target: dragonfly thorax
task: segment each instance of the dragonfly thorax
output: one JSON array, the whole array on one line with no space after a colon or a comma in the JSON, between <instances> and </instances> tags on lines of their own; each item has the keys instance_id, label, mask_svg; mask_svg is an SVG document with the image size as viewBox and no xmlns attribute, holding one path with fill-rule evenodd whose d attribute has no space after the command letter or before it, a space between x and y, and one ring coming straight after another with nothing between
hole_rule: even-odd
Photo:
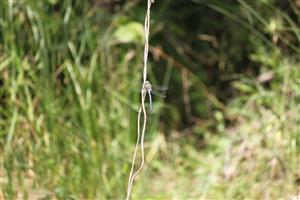
<instances>
[{"instance_id":1,"label":"dragonfly thorax","mask_svg":"<svg viewBox=\"0 0 300 200\"><path fill-rule=\"evenodd\" d=\"M147 82L144 82L143 87L143 89L147 91L151 91L152 87L152 86L149 81L145 81Z\"/></svg>"},{"instance_id":2,"label":"dragonfly thorax","mask_svg":"<svg viewBox=\"0 0 300 200\"><path fill-rule=\"evenodd\" d=\"M160 87L154 86L152 87L151 83L149 81L145 81L142 86L141 91L141 92L143 96L143 100L148 94L150 106L150 110L152 111L152 94L156 95L163 98L166 96L164 94L160 94L157 90L161 90L163 91L167 90L167 87Z\"/></svg>"}]
</instances>

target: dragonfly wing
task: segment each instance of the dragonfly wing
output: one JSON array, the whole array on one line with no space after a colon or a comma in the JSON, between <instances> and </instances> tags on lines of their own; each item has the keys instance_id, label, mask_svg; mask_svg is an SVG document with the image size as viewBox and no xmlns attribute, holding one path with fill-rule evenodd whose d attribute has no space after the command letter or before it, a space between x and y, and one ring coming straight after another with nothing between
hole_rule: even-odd
<instances>
[{"instance_id":1,"label":"dragonfly wing","mask_svg":"<svg viewBox=\"0 0 300 200\"><path fill-rule=\"evenodd\" d=\"M157 91L152 89L151 92L153 94L160 97L165 98L166 96L165 95L160 93L160 92Z\"/></svg>"},{"instance_id":2,"label":"dragonfly wing","mask_svg":"<svg viewBox=\"0 0 300 200\"><path fill-rule=\"evenodd\" d=\"M160 86L152 85L152 89L153 88L157 90L160 90L164 91L168 90L168 87L166 86Z\"/></svg>"}]
</instances>

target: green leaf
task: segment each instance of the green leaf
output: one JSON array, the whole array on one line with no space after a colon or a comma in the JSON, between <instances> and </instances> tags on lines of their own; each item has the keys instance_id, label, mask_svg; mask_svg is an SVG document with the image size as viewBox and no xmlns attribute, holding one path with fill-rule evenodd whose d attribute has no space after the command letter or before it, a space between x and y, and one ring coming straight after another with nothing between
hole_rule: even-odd
<instances>
[{"instance_id":1,"label":"green leaf","mask_svg":"<svg viewBox=\"0 0 300 200\"><path fill-rule=\"evenodd\" d=\"M124 43L143 43L144 33L142 24L137 22L129 22L117 28L113 35L113 38L119 42Z\"/></svg>"}]
</instances>

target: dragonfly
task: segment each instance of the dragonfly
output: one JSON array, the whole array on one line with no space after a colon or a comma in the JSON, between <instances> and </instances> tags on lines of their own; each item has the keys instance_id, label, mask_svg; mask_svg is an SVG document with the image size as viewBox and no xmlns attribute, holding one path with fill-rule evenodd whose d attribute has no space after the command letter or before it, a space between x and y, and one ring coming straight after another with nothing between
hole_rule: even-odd
<instances>
[{"instance_id":1,"label":"dragonfly","mask_svg":"<svg viewBox=\"0 0 300 200\"><path fill-rule=\"evenodd\" d=\"M169 87L163 86L154 86L148 81L144 82L144 83L142 87L142 92L146 92L147 93L149 97L150 109L151 113L153 111L152 102L152 94L160 97L164 98L166 97L164 93L165 93L168 88Z\"/></svg>"}]
</instances>

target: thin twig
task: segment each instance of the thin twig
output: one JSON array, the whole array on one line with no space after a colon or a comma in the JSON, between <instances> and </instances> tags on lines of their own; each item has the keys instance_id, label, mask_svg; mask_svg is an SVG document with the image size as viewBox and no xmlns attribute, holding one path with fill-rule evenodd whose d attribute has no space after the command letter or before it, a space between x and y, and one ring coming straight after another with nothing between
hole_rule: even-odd
<instances>
[{"instance_id":1,"label":"thin twig","mask_svg":"<svg viewBox=\"0 0 300 200\"><path fill-rule=\"evenodd\" d=\"M135 147L134 155L133 157L131 169L129 177L127 191L127 195L126 200L128 200L130 196L132 185L133 178L132 180L132 178L134 167L137 154L138 146L139 146L140 134L140 117L142 109L141 106L138 112L138 130L137 139Z\"/></svg>"},{"instance_id":2,"label":"thin twig","mask_svg":"<svg viewBox=\"0 0 300 200\"><path fill-rule=\"evenodd\" d=\"M147 64L149 48L149 41L148 36L149 38L150 20L150 12L151 4L154 3L154 0L148 0L147 9L144 26L145 41L144 50L144 56L143 77L143 83L141 91L141 107L139 108L138 117L138 132L136 144L134 153L133 158L132 165L129 177L127 191L126 200L129 200L131 194L133 182L143 168L145 160L144 149L144 137L146 128L147 120L147 114L145 106L145 100L147 93L147 91L145 85L147 81ZM140 144L142 158L140 166L137 171L133 174L133 173L139 145ZM140 126L141 116L141 112L143 112L143 123L142 132Z\"/></svg>"}]
</instances>

